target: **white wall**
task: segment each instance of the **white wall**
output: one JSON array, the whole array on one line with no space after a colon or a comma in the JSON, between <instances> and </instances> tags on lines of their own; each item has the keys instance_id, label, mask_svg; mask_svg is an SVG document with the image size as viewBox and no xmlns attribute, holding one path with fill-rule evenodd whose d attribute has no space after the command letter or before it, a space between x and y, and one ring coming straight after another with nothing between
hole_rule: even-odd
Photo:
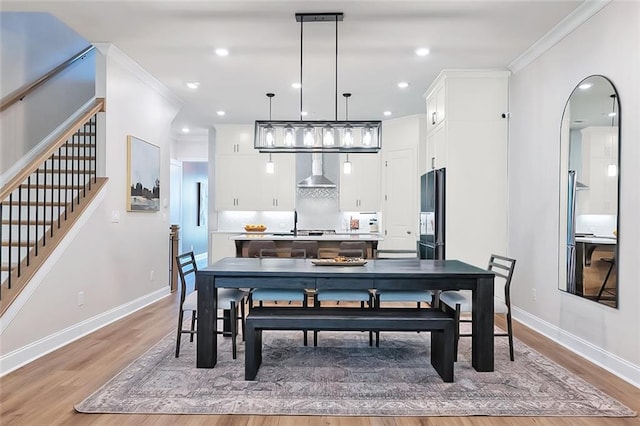
<instances>
[{"instance_id":1,"label":"white wall","mask_svg":"<svg viewBox=\"0 0 640 426\"><path fill-rule=\"evenodd\" d=\"M169 210L164 201L169 199L170 123L180 107L181 101L116 48L108 45L101 45L98 63L102 80L96 90L99 96L106 96L106 115L101 121L107 123L103 129L99 129L104 156L99 169L104 169L109 180L95 206L92 214L83 218L84 224L64 242L67 247L54 255L54 260L46 265L47 274L41 279L32 281L28 287L30 295L18 300L11 315L5 314L2 319L2 373L42 354L139 307L169 293ZM127 212L127 137L130 133L161 148L161 211L153 213ZM112 223L111 216L115 210L120 214L119 223ZM84 292L84 306L78 306L78 292Z\"/></svg>"},{"instance_id":2,"label":"white wall","mask_svg":"<svg viewBox=\"0 0 640 426\"><path fill-rule=\"evenodd\" d=\"M640 385L640 206L640 120L640 3L614 1L525 68L513 75L511 81L511 125L509 161L509 254L518 260L512 288L516 317L634 383ZM559 187L560 125L564 106L574 87L584 78L595 73L609 77L619 91L621 106L621 165L619 264L619 309L614 309L558 290L558 270L559 246ZM532 289L536 290L537 300L533 300Z\"/></svg>"}]
</instances>

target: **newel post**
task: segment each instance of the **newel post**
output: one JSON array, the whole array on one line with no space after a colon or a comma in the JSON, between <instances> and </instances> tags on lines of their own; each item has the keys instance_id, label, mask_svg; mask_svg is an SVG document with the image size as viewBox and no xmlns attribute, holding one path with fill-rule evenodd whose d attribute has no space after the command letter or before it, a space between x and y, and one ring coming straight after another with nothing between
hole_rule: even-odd
<instances>
[{"instance_id":1,"label":"newel post","mask_svg":"<svg viewBox=\"0 0 640 426\"><path fill-rule=\"evenodd\" d=\"M172 293L177 291L178 283L178 269L176 261L176 257L179 253L178 254L179 246L179 225L174 224L170 226L170 284Z\"/></svg>"}]
</instances>

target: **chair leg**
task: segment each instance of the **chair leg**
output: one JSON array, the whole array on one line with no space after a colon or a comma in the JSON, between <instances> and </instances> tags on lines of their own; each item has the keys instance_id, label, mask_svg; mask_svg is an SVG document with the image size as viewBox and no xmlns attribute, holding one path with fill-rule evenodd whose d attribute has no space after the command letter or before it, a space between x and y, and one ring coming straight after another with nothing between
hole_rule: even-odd
<instances>
[{"instance_id":1,"label":"chair leg","mask_svg":"<svg viewBox=\"0 0 640 426\"><path fill-rule=\"evenodd\" d=\"M190 336L190 342L193 342L194 338L195 325L196 317L196 311L192 311L191 327L190 330L191 331Z\"/></svg>"},{"instance_id":2,"label":"chair leg","mask_svg":"<svg viewBox=\"0 0 640 426\"><path fill-rule=\"evenodd\" d=\"M238 310L235 302L233 300L230 305L230 328L232 343L232 358L235 360L237 356L236 339L237 341L237 320Z\"/></svg>"},{"instance_id":3,"label":"chair leg","mask_svg":"<svg viewBox=\"0 0 640 426\"><path fill-rule=\"evenodd\" d=\"M611 262L604 280L600 289L597 296L596 301L599 301L606 287L607 282L613 269L614 263L612 260Z\"/></svg>"},{"instance_id":4,"label":"chair leg","mask_svg":"<svg viewBox=\"0 0 640 426\"><path fill-rule=\"evenodd\" d=\"M178 320L177 334L176 345L175 357L178 358L180 349L182 330L182 324L184 312L181 308L180 310Z\"/></svg>"},{"instance_id":5,"label":"chair leg","mask_svg":"<svg viewBox=\"0 0 640 426\"><path fill-rule=\"evenodd\" d=\"M454 361L456 361L457 363L458 349L460 334L460 314L461 316L460 304L456 304L455 315L455 322L454 349Z\"/></svg>"},{"instance_id":6,"label":"chair leg","mask_svg":"<svg viewBox=\"0 0 640 426\"><path fill-rule=\"evenodd\" d=\"M245 304L246 298L241 299L241 319L240 317L241 323L242 341L245 341Z\"/></svg>"},{"instance_id":7,"label":"chair leg","mask_svg":"<svg viewBox=\"0 0 640 426\"><path fill-rule=\"evenodd\" d=\"M512 321L510 309L508 309L506 317L507 323L507 327L509 343L510 359L512 361L514 361L514 355L513 334Z\"/></svg>"},{"instance_id":8,"label":"chair leg","mask_svg":"<svg viewBox=\"0 0 640 426\"><path fill-rule=\"evenodd\" d=\"M308 338L307 334L308 330L303 330L303 345L306 346L308 345ZM308 303L306 291L305 292L303 298L303 304L302 302L303 308L307 308L308 307Z\"/></svg>"},{"instance_id":9,"label":"chair leg","mask_svg":"<svg viewBox=\"0 0 640 426\"><path fill-rule=\"evenodd\" d=\"M380 307L380 294L376 293L374 304L374 308L379 309ZM377 330L375 332L375 344L376 348L379 348L380 332L381 331Z\"/></svg>"},{"instance_id":10,"label":"chair leg","mask_svg":"<svg viewBox=\"0 0 640 426\"><path fill-rule=\"evenodd\" d=\"M317 347L318 341L318 330L314 330L313 334L314 342L314 347ZM320 303L317 298L317 295L314 295L313 302L314 308L320 308Z\"/></svg>"}]
</instances>

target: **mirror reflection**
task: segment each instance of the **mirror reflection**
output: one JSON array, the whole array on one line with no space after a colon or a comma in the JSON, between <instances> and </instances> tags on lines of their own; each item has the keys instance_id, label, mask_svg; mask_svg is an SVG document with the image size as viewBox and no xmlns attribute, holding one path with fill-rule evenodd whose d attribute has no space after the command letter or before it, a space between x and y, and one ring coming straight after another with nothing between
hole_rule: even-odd
<instances>
[{"instance_id":1,"label":"mirror reflection","mask_svg":"<svg viewBox=\"0 0 640 426\"><path fill-rule=\"evenodd\" d=\"M562 120L561 137L561 152L560 189L561 197L560 258L560 289L579 296L613 307L618 307L617 255L619 234L618 228L619 148L619 98L614 86L608 79L602 76L590 76L577 85L566 104Z\"/></svg>"}]
</instances>

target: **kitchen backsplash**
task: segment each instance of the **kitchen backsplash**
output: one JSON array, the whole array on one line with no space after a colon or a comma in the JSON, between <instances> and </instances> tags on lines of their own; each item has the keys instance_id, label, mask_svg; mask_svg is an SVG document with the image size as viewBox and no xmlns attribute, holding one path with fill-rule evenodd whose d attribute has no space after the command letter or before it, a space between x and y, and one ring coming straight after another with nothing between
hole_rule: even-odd
<instances>
[{"instance_id":1,"label":"kitchen backsplash","mask_svg":"<svg viewBox=\"0 0 640 426\"><path fill-rule=\"evenodd\" d=\"M298 207L298 229L323 229L334 230L339 233L344 232L369 233L369 223L372 218L376 218L381 230L381 213L338 212L335 205L329 205L331 201L336 202L336 200L326 200L322 199L310 204L302 202ZM218 232L244 232L244 224L263 224L267 226L267 232L288 232L293 229L294 211L281 212L269 211L221 211L218 215ZM359 220L359 230L349 230L349 224L351 219Z\"/></svg>"},{"instance_id":2,"label":"kitchen backsplash","mask_svg":"<svg viewBox=\"0 0 640 426\"><path fill-rule=\"evenodd\" d=\"M617 229L616 219L616 215L600 215L591 214L587 215L576 215L576 233L590 233L597 236L608 237L614 237L613 231Z\"/></svg>"}]
</instances>

